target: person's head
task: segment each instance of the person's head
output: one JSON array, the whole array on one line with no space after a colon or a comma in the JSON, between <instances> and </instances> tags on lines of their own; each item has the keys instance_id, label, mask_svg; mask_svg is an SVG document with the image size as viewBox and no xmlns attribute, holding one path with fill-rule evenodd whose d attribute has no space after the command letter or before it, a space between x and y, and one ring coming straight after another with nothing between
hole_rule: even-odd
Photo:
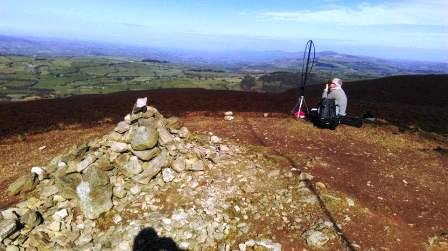
<instances>
[{"instance_id":1,"label":"person's head","mask_svg":"<svg viewBox=\"0 0 448 251\"><path fill-rule=\"evenodd\" d=\"M330 87L332 89L341 88L343 83L342 84L342 80L338 78L333 78L331 82Z\"/></svg>"}]
</instances>

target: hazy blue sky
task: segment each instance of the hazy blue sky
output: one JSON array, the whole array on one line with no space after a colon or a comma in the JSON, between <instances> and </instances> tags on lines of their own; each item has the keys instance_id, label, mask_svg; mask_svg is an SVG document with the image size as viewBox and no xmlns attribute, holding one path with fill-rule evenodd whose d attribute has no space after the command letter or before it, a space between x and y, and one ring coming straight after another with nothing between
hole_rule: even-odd
<instances>
[{"instance_id":1,"label":"hazy blue sky","mask_svg":"<svg viewBox=\"0 0 448 251\"><path fill-rule=\"evenodd\" d=\"M375 53L404 58L437 59L437 55L446 54L442 59L448 57L448 0L370 1L329 0L319 1L276 0L218 1L187 0L171 1L167 0L147 1L130 0L126 1L108 0L89 1L85 0L0 0L0 33L68 38L176 48L217 50L236 49L301 51L305 40L314 39L318 50L330 49L343 52L371 55Z\"/></svg>"}]
</instances>

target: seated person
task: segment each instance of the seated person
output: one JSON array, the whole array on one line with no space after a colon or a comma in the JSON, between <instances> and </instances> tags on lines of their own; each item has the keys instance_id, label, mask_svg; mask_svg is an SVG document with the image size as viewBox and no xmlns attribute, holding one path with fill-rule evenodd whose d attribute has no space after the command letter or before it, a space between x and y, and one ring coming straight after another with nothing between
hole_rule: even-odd
<instances>
[{"instance_id":1,"label":"seated person","mask_svg":"<svg viewBox=\"0 0 448 251\"><path fill-rule=\"evenodd\" d=\"M336 113L339 117L343 117L346 116L347 101L347 97L343 89L342 88L342 80L338 78L334 78L331 82L326 84L326 87L323 92L322 97L323 98L335 99L336 109Z\"/></svg>"}]
</instances>

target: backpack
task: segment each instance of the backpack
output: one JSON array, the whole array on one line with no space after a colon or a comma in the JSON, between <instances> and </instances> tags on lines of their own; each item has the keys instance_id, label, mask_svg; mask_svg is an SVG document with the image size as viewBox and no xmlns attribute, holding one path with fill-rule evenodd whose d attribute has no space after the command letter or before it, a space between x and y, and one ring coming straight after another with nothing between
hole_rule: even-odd
<instances>
[{"instance_id":1,"label":"backpack","mask_svg":"<svg viewBox=\"0 0 448 251\"><path fill-rule=\"evenodd\" d=\"M318 110L318 114L316 122L317 126L321 128L327 128L333 130L334 130L339 123L338 118L336 114L336 108L335 99L331 99L323 98L319 104Z\"/></svg>"}]
</instances>

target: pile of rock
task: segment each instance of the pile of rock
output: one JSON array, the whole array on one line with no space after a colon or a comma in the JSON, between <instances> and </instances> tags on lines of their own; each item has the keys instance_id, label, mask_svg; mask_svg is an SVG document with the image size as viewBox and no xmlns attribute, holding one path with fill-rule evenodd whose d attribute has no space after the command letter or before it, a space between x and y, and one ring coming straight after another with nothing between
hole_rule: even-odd
<instances>
[{"instance_id":1,"label":"pile of rock","mask_svg":"<svg viewBox=\"0 0 448 251\"><path fill-rule=\"evenodd\" d=\"M32 168L30 173L16 180L8 189L9 195L26 194L27 200L0 212L0 250L130 250L143 229L152 228L161 236L172 238L180 248L191 250L272 250L278 251L282 249L281 243L298 243L314 248L321 248L337 237L330 222L321 220L320 207L316 196L306 185L313 177L294 168L285 168L285 159L258 148L234 144L211 133L207 135L193 135L177 118L165 118L153 107L147 105L147 99L138 99L132 110L109 134L71 149L66 153L56 157L45 166Z\"/></svg>"},{"instance_id":2,"label":"pile of rock","mask_svg":"<svg viewBox=\"0 0 448 251\"><path fill-rule=\"evenodd\" d=\"M68 153L53 159L48 165L41 167L33 167L30 174L21 177L8 187L9 196L28 192L28 199L12 208L2 211L0 218L0 240L11 250L19 250L19 248L42 249L69 249L75 247L94 248L100 250L102 246L95 246L91 239L94 233L81 230L93 230L99 218L112 211L120 211L127 205L134 195L140 194L143 186L147 185L157 176L167 183L173 181L177 173L202 171L206 169L209 162L220 156L204 148L199 148L188 140L190 131L176 118L165 118L153 107L146 105L147 99L138 99L131 112L115 128L112 132L99 139L73 148ZM121 220L119 216L112 220L117 223Z\"/></svg>"},{"instance_id":3,"label":"pile of rock","mask_svg":"<svg viewBox=\"0 0 448 251\"><path fill-rule=\"evenodd\" d=\"M229 121L234 120L234 116L232 115L234 115L232 111L228 111L224 113L224 120Z\"/></svg>"}]
</instances>

